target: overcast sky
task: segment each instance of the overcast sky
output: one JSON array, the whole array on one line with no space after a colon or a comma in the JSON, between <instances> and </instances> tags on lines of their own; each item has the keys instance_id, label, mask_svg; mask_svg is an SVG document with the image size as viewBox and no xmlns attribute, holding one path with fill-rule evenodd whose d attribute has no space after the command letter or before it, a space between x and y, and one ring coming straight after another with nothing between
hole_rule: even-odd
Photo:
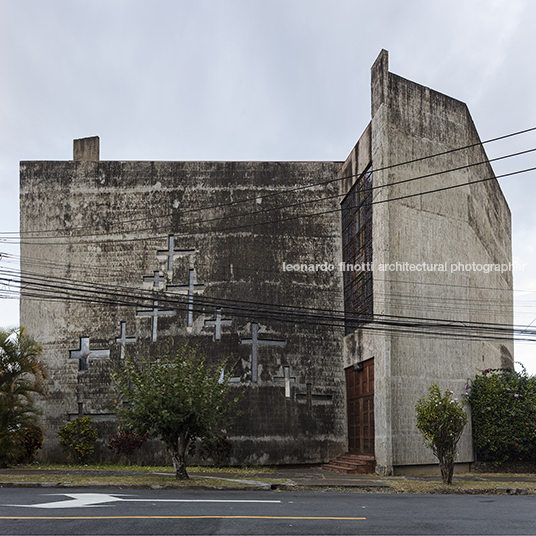
<instances>
[{"instance_id":1,"label":"overcast sky","mask_svg":"<svg viewBox=\"0 0 536 536\"><path fill-rule=\"evenodd\" d=\"M390 52L390 71L468 103L482 141L536 126L535 78L536 2L527 0L50 0L0 0L0 235L18 231L18 167L21 160L72 160L72 139L100 135L102 160L344 160L370 120L370 67L383 47ZM500 180L513 217L514 258L525 270L515 272L516 324L527 325L536 320L536 173L530 173ZM535 133L486 146L490 158L536 146ZM516 358L532 373L536 373L536 343L516 344ZM0 327L18 325L17 300L0 299ZM536 166L535 155L494 165L497 174ZM18 246L0 243L0 250L18 254ZM1 260L0 268L13 266Z\"/></svg>"}]
</instances>

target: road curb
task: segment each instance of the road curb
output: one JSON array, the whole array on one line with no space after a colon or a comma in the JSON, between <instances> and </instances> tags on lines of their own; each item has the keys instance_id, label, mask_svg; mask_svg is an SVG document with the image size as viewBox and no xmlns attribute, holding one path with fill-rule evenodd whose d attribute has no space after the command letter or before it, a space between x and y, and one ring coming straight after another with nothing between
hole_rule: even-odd
<instances>
[{"instance_id":1,"label":"road curb","mask_svg":"<svg viewBox=\"0 0 536 536\"><path fill-rule=\"evenodd\" d=\"M75 484L55 482L0 482L0 488L45 488L68 489L80 488L85 489L97 489L101 488L114 489L141 489L164 490L192 490L245 491L269 491L275 489L272 484L222 486L210 486L204 485L200 486L190 485L166 484L162 485L136 484L100 483L88 484Z\"/></svg>"},{"instance_id":2,"label":"road curb","mask_svg":"<svg viewBox=\"0 0 536 536\"><path fill-rule=\"evenodd\" d=\"M259 483L255 484L251 480L252 484L223 486L217 485L167 484L137 484L97 483L78 484L57 482L0 482L0 488L37 488L70 489L112 489L123 490L127 489L136 490L173 490L206 491L210 490L221 491L323 491L343 492L353 491L360 492L409 494L416 493L409 491L397 491L386 483L340 484L334 483L302 483L298 482L286 483ZM526 488L505 488L476 488L431 490L422 494L480 495L529 495L530 491Z\"/></svg>"}]
</instances>

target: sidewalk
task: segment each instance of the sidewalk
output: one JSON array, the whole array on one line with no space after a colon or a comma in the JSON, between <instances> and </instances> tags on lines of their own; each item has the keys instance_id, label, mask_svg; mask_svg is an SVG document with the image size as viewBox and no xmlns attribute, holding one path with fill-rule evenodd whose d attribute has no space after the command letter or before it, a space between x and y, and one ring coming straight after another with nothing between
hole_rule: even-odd
<instances>
[{"instance_id":1,"label":"sidewalk","mask_svg":"<svg viewBox=\"0 0 536 536\"><path fill-rule=\"evenodd\" d=\"M191 487L197 489L223 489L217 484L199 487L194 484L197 479L226 481L229 485L224 488L229 490L238 489L287 490L310 489L340 489L385 492L405 492L392 485L397 484L399 488L405 484L427 483L441 485L441 476L409 476L385 477L372 474L362 475L346 475L324 470L317 466L305 467L279 467L270 473L257 473L242 475L230 471L226 473L216 472L188 472L193 481ZM0 470L0 487L81 487L148 488L167 488L174 485L129 484L115 481L114 483L64 484L60 482L62 475L113 477L140 476L139 472L129 471L62 469L36 469L10 468ZM472 473L454 477L452 492L465 493L470 492L524 494L536 491L536 474L519 476L507 474L485 474ZM29 482L17 481L16 475L27 477L33 475L50 475L46 482ZM153 476L171 476L167 473L144 473ZM479 484L486 483L488 487L477 489ZM465 491L457 490L457 486L465 485ZM476 488L466 488L471 483L476 484ZM185 488L188 482L182 483L181 488ZM278 481L274 483L265 480ZM9 483L5 477L9 476Z\"/></svg>"},{"instance_id":2,"label":"sidewalk","mask_svg":"<svg viewBox=\"0 0 536 536\"><path fill-rule=\"evenodd\" d=\"M441 476L409 476L387 477L372 474L358 475L349 475L332 472L314 466L307 468L277 468L275 473L270 474L272 478L288 479L298 486L319 487L380 488L389 488L389 482L400 481L441 482ZM536 484L536 475L515 476L507 474L481 475L477 473L453 477L453 483L460 482L481 482L496 483L500 487L501 483L516 482L523 482ZM249 478L255 478L253 474Z\"/></svg>"},{"instance_id":3,"label":"sidewalk","mask_svg":"<svg viewBox=\"0 0 536 536\"><path fill-rule=\"evenodd\" d=\"M276 472L270 475L271 478L286 479L292 482L295 486L318 487L327 488L325 487L374 488L384 488L389 487L385 477L380 477L374 474L358 475L349 475L337 473L319 468L317 465L310 467L288 468L280 467L276 468Z\"/></svg>"}]
</instances>

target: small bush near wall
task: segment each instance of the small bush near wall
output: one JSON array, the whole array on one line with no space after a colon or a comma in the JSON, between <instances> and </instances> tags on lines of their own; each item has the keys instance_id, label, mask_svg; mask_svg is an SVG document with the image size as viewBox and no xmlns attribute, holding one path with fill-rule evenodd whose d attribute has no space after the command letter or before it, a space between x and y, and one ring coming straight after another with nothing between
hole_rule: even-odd
<instances>
[{"instance_id":1,"label":"small bush near wall","mask_svg":"<svg viewBox=\"0 0 536 536\"><path fill-rule=\"evenodd\" d=\"M98 437L98 433L92 424L93 419L88 416L75 419L59 429L57 433L60 439L60 444L67 454L69 462L84 463L88 461L95 448L95 443Z\"/></svg>"},{"instance_id":2,"label":"small bush near wall","mask_svg":"<svg viewBox=\"0 0 536 536\"><path fill-rule=\"evenodd\" d=\"M463 406L457 399L452 398L453 392L448 390L442 395L436 383L429 387L429 396L418 400L415 408L417 415L417 427L423 436L424 443L438 459L443 482L448 485L452 483L454 464L457 454L457 445L467 421L467 415Z\"/></svg>"},{"instance_id":3,"label":"small bush near wall","mask_svg":"<svg viewBox=\"0 0 536 536\"><path fill-rule=\"evenodd\" d=\"M525 371L517 372L509 368L507 369L488 369L479 374L467 387L472 416L473 432L473 441L478 460L500 464L505 462L532 461L536 460L536 377L529 377Z\"/></svg>"}]
</instances>

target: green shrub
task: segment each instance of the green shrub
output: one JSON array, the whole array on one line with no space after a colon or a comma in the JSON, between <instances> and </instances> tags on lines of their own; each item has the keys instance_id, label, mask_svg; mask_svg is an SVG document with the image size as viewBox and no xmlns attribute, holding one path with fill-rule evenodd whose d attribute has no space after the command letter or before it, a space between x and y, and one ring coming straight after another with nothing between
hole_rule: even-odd
<instances>
[{"instance_id":1,"label":"green shrub","mask_svg":"<svg viewBox=\"0 0 536 536\"><path fill-rule=\"evenodd\" d=\"M57 433L60 438L60 443L67 455L69 460L73 460L77 463L83 463L87 461L94 450L95 443L98 436L97 432L92 425L92 418L88 416L75 419L59 429Z\"/></svg>"},{"instance_id":2,"label":"green shrub","mask_svg":"<svg viewBox=\"0 0 536 536\"><path fill-rule=\"evenodd\" d=\"M23 456L24 452L21 439L21 430L10 430L0 429L0 468L7 467L12 464L17 463L19 459Z\"/></svg>"},{"instance_id":3,"label":"green shrub","mask_svg":"<svg viewBox=\"0 0 536 536\"><path fill-rule=\"evenodd\" d=\"M473 429L473 441L477 454L478 460L491 462L499 464L508 461L534 461L536 457L536 378L528 376L525 371L519 373L511 369L487 369L475 377L467 388L471 409Z\"/></svg>"},{"instance_id":4,"label":"green shrub","mask_svg":"<svg viewBox=\"0 0 536 536\"><path fill-rule=\"evenodd\" d=\"M453 392L447 390L443 397L436 383L429 387L429 396L418 400L416 405L417 419L417 426L423 436L425 445L432 450L433 454L438 458L443 482L451 485L455 458L457 454L457 445L464 428L468 421L466 412L461 403L452 398Z\"/></svg>"},{"instance_id":5,"label":"green shrub","mask_svg":"<svg viewBox=\"0 0 536 536\"><path fill-rule=\"evenodd\" d=\"M17 462L25 456L25 439L26 431L31 429L35 424L38 413L34 403L34 396L39 395L44 395L44 381L46 377L46 372L43 366L38 360L42 352L42 347L21 328L7 331L0 329L0 468Z\"/></svg>"}]
</instances>

